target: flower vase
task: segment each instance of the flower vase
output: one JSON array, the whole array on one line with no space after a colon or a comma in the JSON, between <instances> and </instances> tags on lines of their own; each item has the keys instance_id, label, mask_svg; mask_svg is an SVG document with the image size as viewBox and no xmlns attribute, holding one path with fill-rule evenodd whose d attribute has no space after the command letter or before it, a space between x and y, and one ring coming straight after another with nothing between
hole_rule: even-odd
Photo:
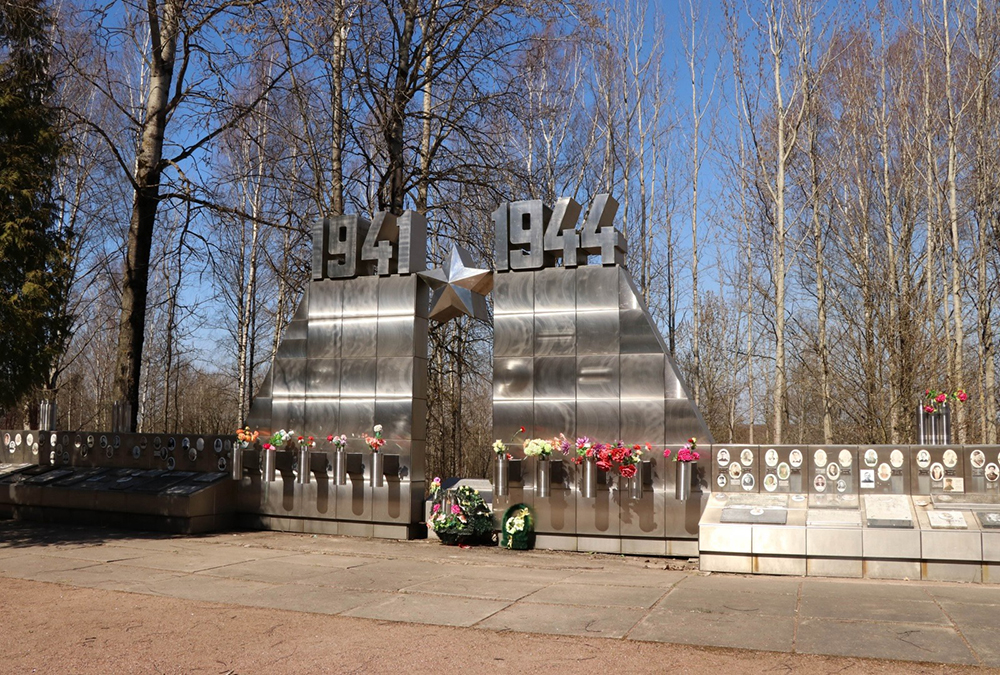
<instances>
[{"instance_id":1,"label":"flower vase","mask_svg":"<svg viewBox=\"0 0 1000 675\"><path fill-rule=\"evenodd\" d=\"M588 458L583 460L583 467L581 487L582 498L591 499L596 498L597 490L597 469L595 459Z\"/></svg>"},{"instance_id":2,"label":"flower vase","mask_svg":"<svg viewBox=\"0 0 1000 675\"><path fill-rule=\"evenodd\" d=\"M507 458L506 453L500 453L496 455L496 460L494 466L494 474L493 489L495 497L505 497L509 496L509 466L510 460Z\"/></svg>"},{"instance_id":3,"label":"flower vase","mask_svg":"<svg viewBox=\"0 0 1000 675\"><path fill-rule=\"evenodd\" d=\"M536 495L540 498L548 498L550 495L550 461L548 457L540 455L536 459L536 482L535 489Z\"/></svg>"},{"instance_id":4,"label":"flower vase","mask_svg":"<svg viewBox=\"0 0 1000 675\"><path fill-rule=\"evenodd\" d=\"M641 462L635 466L637 470L635 475L628 479L629 498L637 501L642 499L643 495L643 466Z\"/></svg>"},{"instance_id":5,"label":"flower vase","mask_svg":"<svg viewBox=\"0 0 1000 675\"><path fill-rule=\"evenodd\" d=\"M372 469L370 479L370 486L373 488L381 488L384 483L384 459L382 453L373 450L372 457Z\"/></svg>"},{"instance_id":6,"label":"flower vase","mask_svg":"<svg viewBox=\"0 0 1000 675\"><path fill-rule=\"evenodd\" d=\"M679 500L687 500L690 496L692 477L692 462L682 461L675 461L676 467L675 498Z\"/></svg>"},{"instance_id":7,"label":"flower vase","mask_svg":"<svg viewBox=\"0 0 1000 675\"><path fill-rule=\"evenodd\" d=\"M273 446L263 450L263 474L265 482L274 482L276 474L276 450Z\"/></svg>"},{"instance_id":8,"label":"flower vase","mask_svg":"<svg viewBox=\"0 0 1000 675\"><path fill-rule=\"evenodd\" d=\"M300 448L298 455L298 468L297 483L302 484L309 484L311 474L310 467L310 456L311 454L308 448Z\"/></svg>"},{"instance_id":9,"label":"flower vase","mask_svg":"<svg viewBox=\"0 0 1000 675\"><path fill-rule=\"evenodd\" d=\"M335 476L335 485L346 485L347 481L346 462L346 450L342 449L335 450L334 466Z\"/></svg>"},{"instance_id":10,"label":"flower vase","mask_svg":"<svg viewBox=\"0 0 1000 675\"><path fill-rule=\"evenodd\" d=\"M243 474L243 448L240 441L236 441L233 446L231 466L230 464L232 480L242 480Z\"/></svg>"}]
</instances>

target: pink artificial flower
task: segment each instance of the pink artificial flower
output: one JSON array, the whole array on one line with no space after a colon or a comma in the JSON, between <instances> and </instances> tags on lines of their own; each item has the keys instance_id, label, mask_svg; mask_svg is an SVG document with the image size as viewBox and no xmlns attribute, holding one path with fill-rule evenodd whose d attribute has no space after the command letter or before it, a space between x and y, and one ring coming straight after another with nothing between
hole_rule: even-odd
<instances>
[{"instance_id":1,"label":"pink artificial flower","mask_svg":"<svg viewBox=\"0 0 1000 675\"><path fill-rule=\"evenodd\" d=\"M947 399L947 395L943 393L941 393L935 398L936 402L940 403L944 403Z\"/></svg>"},{"instance_id":2,"label":"pink artificial flower","mask_svg":"<svg viewBox=\"0 0 1000 675\"><path fill-rule=\"evenodd\" d=\"M929 405L925 405L923 410L927 413L933 413L935 412L935 408L933 406Z\"/></svg>"},{"instance_id":3,"label":"pink artificial flower","mask_svg":"<svg viewBox=\"0 0 1000 675\"><path fill-rule=\"evenodd\" d=\"M461 509L459 505L455 504L453 504L451 508L452 514L453 514L457 515L461 513Z\"/></svg>"},{"instance_id":4,"label":"pink artificial flower","mask_svg":"<svg viewBox=\"0 0 1000 675\"><path fill-rule=\"evenodd\" d=\"M626 478L630 478L634 477L637 473L637 469L635 465L624 465L619 468L620 475Z\"/></svg>"},{"instance_id":5,"label":"pink artificial flower","mask_svg":"<svg viewBox=\"0 0 1000 675\"><path fill-rule=\"evenodd\" d=\"M956 395L959 401L963 402L967 401L968 397L968 394L963 390L959 390Z\"/></svg>"},{"instance_id":6,"label":"pink artificial flower","mask_svg":"<svg viewBox=\"0 0 1000 675\"><path fill-rule=\"evenodd\" d=\"M669 458L671 454L671 450L669 449L665 449L663 453L664 458Z\"/></svg>"},{"instance_id":7,"label":"pink artificial flower","mask_svg":"<svg viewBox=\"0 0 1000 675\"><path fill-rule=\"evenodd\" d=\"M440 510L441 506L440 504L434 504L432 510L432 512L436 514L439 510Z\"/></svg>"},{"instance_id":8,"label":"pink artificial flower","mask_svg":"<svg viewBox=\"0 0 1000 675\"><path fill-rule=\"evenodd\" d=\"M611 462L603 458L596 461L596 467L604 471L608 471L611 467Z\"/></svg>"}]
</instances>

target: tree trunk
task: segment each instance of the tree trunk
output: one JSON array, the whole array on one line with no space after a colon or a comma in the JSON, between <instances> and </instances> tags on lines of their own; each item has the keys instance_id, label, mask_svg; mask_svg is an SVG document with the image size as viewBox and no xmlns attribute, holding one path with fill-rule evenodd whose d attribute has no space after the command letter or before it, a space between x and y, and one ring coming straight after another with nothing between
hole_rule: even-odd
<instances>
[{"instance_id":1,"label":"tree trunk","mask_svg":"<svg viewBox=\"0 0 1000 675\"><path fill-rule=\"evenodd\" d=\"M139 410L139 388L147 303L150 253L158 206L160 201L159 186L162 167L162 152L167 121L167 114L183 0L165 0L160 17L154 2L150 0L147 6L151 43L150 73L145 115L141 128L134 175L135 185L127 243L126 259L122 283L122 292L114 388L116 397L131 405L130 429L136 429Z\"/></svg>"}]
</instances>

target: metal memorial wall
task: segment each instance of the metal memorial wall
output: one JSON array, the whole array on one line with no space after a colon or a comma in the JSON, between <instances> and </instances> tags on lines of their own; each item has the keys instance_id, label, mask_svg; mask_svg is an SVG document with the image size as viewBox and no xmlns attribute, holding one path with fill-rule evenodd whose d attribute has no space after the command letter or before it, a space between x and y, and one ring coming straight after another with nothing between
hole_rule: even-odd
<instances>
[{"instance_id":1,"label":"metal memorial wall","mask_svg":"<svg viewBox=\"0 0 1000 675\"><path fill-rule=\"evenodd\" d=\"M598 195L581 221L582 207L570 198L559 199L551 209L538 200L502 204L493 215L496 235L496 273L494 283L494 436L509 440L524 426L519 438L551 438L561 433L570 439L585 436L604 442L651 444L632 486L615 474L593 470L592 461L579 465L557 455L548 460L531 458L515 460L499 479L506 484L495 487L494 508L498 514L512 504L527 503L534 509L538 546L546 548L669 555L695 555L702 496L699 483L690 499L675 500L675 462L662 456L665 446L676 449L692 436L707 445L712 439L628 270L623 266L627 242L613 224L617 203L609 195ZM510 454L520 457L517 441Z\"/></svg>"}]
</instances>

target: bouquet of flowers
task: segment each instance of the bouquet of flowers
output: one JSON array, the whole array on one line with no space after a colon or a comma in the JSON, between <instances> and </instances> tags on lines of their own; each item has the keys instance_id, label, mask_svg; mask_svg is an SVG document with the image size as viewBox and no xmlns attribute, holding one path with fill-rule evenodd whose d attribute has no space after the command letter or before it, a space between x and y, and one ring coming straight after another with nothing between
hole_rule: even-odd
<instances>
[{"instance_id":1,"label":"bouquet of flowers","mask_svg":"<svg viewBox=\"0 0 1000 675\"><path fill-rule=\"evenodd\" d=\"M573 462L578 465L582 464L585 460L594 457L594 442L587 436L576 438L575 455L573 458Z\"/></svg>"},{"instance_id":2,"label":"bouquet of flowers","mask_svg":"<svg viewBox=\"0 0 1000 675\"><path fill-rule=\"evenodd\" d=\"M295 431L286 431L282 429L274 433L270 437L269 442L264 444L263 447L266 451L270 449L281 450L285 446Z\"/></svg>"},{"instance_id":3,"label":"bouquet of flowers","mask_svg":"<svg viewBox=\"0 0 1000 675\"><path fill-rule=\"evenodd\" d=\"M455 490L444 491L441 487L440 478L435 478L430 487L432 502L432 511L430 519L427 524L445 544L454 544L486 542L492 540L493 528L492 519L489 508L483 500L478 490L468 486L463 486Z\"/></svg>"},{"instance_id":4,"label":"bouquet of flowers","mask_svg":"<svg viewBox=\"0 0 1000 675\"><path fill-rule=\"evenodd\" d=\"M302 436L298 436L297 439L298 446L300 450L315 447L316 444L313 436L304 437Z\"/></svg>"},{"instance_id":5,"label":"bouquet of flowers","mask_svg":"<svg viewBox=\"0 0 1000 675\"><path fill-rule=\"evenodd\" d=\"M514 458L511 454L506 452L506 444L501 439L497 439L492 446L493 451L498 457L503 455L506 453L506 458L509 460ZM513 443L518 435L525 432L525 427L521 426L511 437L510 443Z\"/></svg>"},{"instance_id":6,"label":"bouquet of flowers","mask_svg":"<svg viewBox=\"0 0 1000 675\"><path fill-rule=\"evenodd\" d=\"M543 439L536 438L525 441L523 447L525 456L532 456L546 458L552 455L553 447L550 441Z\"/></svg>"},{"instance_id":7,"label":"bouquet of flowers","mask_svg":"<svg viewBox=\"0 0 1000 675\"><path fill-rule=\"evenodd\" d=\"M688 439L686 444L681 448L680 448L675 456L674 461L687 462L694 462L700 460L700 454L696 451L697 445L696 438L693 437ZM667 448L664 452L664 457L667 458L671 455L671 450Z\"/></svg>"},{"instance_id":8,"label":"bouquet of flowers","mask_svg":"<svg viewBox=\"0 0 1000 675\"><path fill-rule=\"evenodd\" d=\"M554 450L559 450L564 456L568 455L573 447L573 444L568 440L562 432L551 440L551 444Z\"/></svg>"},{"instance_id":9,"label":"bouquet of flowers","mask_svg":"<svg viewBox=\"0 0 1000 675\"><path fill-rule=\"evenodd\" d=\"M338 436L334 435L329 435L326 440L332 445L335 451L345 450L347 446L347 439L346 435L342 435Z\"/></svg>"},{"instance_id":10,"label":"bouquet of flowers","mask_svg":"<svg viewBox=\"0 0 1000 675\"><path fill-rule=\"evenodd\" d=\"M628 448L624 448L624 452L619 460L619 464L618 471L621 476L627 478L631 478L637 475L638 471L638 465L641 463L644 452L652 449L650 444L646 442L645 447L639 444L635 444Z\"/></svg>"},{"instance_id":11,"label":"bouquet of flowers","mask_svg":"<svg viewBox=\"0 0 1000 675\"><path fill-rule=\"evenodd\" d=\"M381 447L385 444L385 440L382 437L382 430L383 428L381 424L376 424L373 428L374 436L370 436L366 434L364 436L365 441L371 449L373 453L378 452Z\"/></svg>"},{"instance_id":12,"label":"bouquet of flowers","mask_svg":"<svg viewBox=\"0 0 1000 675\"><path fill-rule=\"evenodd\" d=\"M247 429L241 428L236 431L237 441L237 449L243 450L249 448L252 444L256 443L259 437L259 432L255 430L256 431L251 432L248 427Z\"/></svg>"},{"instance_id":13,"label":"bouquet of flowers","mask_svg":"<svg viewBox=\"0 0 1000 675\"><path fill-rule=\"evenodd\" d=\"M925 401L923 405L924 412L931 414L935 413L940 405L949 402L953 402L963 403L968 400L968 395L962 388L952 393L930 389L925 389Z\"/></svg>"}]
</instances>

